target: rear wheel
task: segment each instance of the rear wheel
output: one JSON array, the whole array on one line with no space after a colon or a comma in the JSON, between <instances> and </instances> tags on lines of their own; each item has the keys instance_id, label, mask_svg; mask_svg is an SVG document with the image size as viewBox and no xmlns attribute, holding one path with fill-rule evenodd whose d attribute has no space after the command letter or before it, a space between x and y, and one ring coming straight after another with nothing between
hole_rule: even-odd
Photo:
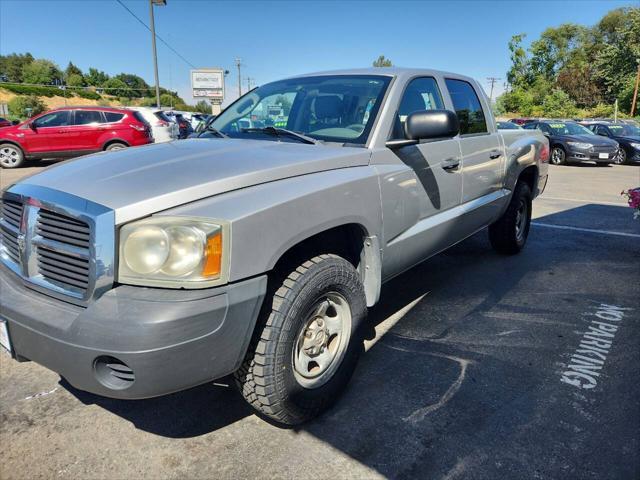
<instances>
[{"instance_id":1,"label":"rear wheel","mask_svg":"<svg viewBox=\"0 0 640 480\"><path fill-rule=\"evenodd\" d=\"M532 195L529 186L525 183L519 182L516 186L509 205L507 209L501 218L489 227L489 235L490 241L493 247L497 252L505 254L515 254L520 252L525 245L529 234L532 209Z\"/></svg>"},{"instance_id":2,"label":"rear wheel","mask_svg":"<svg viewBox=\"0 0 640 480\"><path fill-rule=\"evenodd\" d=\"M551 163L555 165L562 165L566 163L566 153L564 149L560 146L556 146L552 148L552 150L550 160Z\"/></svg>"},{"instance_id":3,"label":"rear wheel","mask_svg":"<svg viewBox=\"0 0 640 480\"><path fill-rule=\"evenodd\" d=\"M127 148L127 145L123 143L119 142L115 142L110 144L105 148L105 151L113 151L122 149Z\"/></svg>"},{"instance_id":4,"label":"rear wheel","mask_svg":"<svg viewBox=\"0 0 640 480\"><path fill-rule=\"evenodd\" d=\"M364 291L358 272L347 260L334 255L320 255L303 263L276 282L272 289L272 295L266 298L261 317L243 365L235 374L236 381L244 397L259 413L280 424L295 425L312 419L330 406L346 386L355 368L362 345L358 329L367 312Z\"/></svg>"},{"instance_id":5,"label":"rear wheel","mask_svg":"<svg viewBox=\"0 0 640 480\"><path fill-rule=\"evenodd\" d=\"M17 168L24 165L25 161L24 154L20 148L15 145L8 143L0 144L0 167L9 169L12 168Z\"/></svg>"}]
</instances>

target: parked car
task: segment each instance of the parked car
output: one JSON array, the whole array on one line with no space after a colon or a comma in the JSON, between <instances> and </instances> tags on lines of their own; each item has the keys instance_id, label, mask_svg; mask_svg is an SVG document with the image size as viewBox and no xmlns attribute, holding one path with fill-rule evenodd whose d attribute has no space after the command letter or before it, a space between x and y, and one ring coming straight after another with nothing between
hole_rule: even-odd
<instances>
[{"instance_id":1,"label":"parked car","mask_svg":"<svg viewBox=\"0 0 640 480\"><path fill-rule=\"evenodd\" d=\"M635 162L640 162L640 128L631 124L619 123L593 123L587 126L593 133L615 140L620 146L619 152L618 156L614 159L614 163L621 164Z\"/></svg>"},{"instance_id":2,"label":"parked car","mask_svg":"<svg viewBox=\"0 0 640 480\"><path fill-rule=\"evenodd\" d=\"M549 141L537 130L498 133L483 86L467 76L430 70L369 68L296 77L260 86L234 102L211 124L222 136L216 140L193 139L60 164L16 183L3 194L0 276L3 346L20 360L33 360L59 373L74 387L100 395L124 399L147 398L179 391L233 373L244 398L261 414L283 425L299 424L314 417L334 403L354 371L360 351L367 310L378 302L384 282L487 226L492 247L504 254L516 254L526 246L534 198L544 190L548 175ZM267 107L278 95L292 100L285 127L239 128L247 118L268 115Z\"/></svg>"},{"instance_id":3,"label":"parked car","mask_svg":"<svg viewBox=\"0 0 640 480\"><path fill-rule=\"evenodd\" d=\"M4 118L0 117L0 128L5 127L11 126L13 125L12 122Z\"/></svg>"},{"instance_id":4,"label":"parked car","mask_svg":"<svg viewBox=\"0 0 640 480\"><path fill-rule=\"evenodd\" d=\"M206 122L211 115L203 114L199 113L195 113L191 115L190 120L191 125L194 131L197 129L198 125L204 122L206 123Z\"/></svg>"},{"instance_id":5,"label":"parked car","mask_svg":"<svg viewBox=\"0 0 640 480\"><path fill-rule=\"evenodd\" d=\"M151 143L153 139L150 127L139 112L123 109L104 107L66 107L53 110L34 117L17 125L0 129L0 168L16 168L22 166L29 159L56 158L68 158L105 150L114 150Z\"/></svg>"},{"instance_id":6,"label":"parked car","mask_svg":"<svg viewBox=\"0 0 640 480\"><path fill-rule=\"evenodd\" d=\"M129 107L129 109L139 112L144 118L146 122L150 124L155 144L179 139L179 129L178 125L167 117L162 110L156 108L142 107Z\"/></svg>"},{"instance_id":7,"label":"parked car","mask_svg":"<svg viewBox=\"0 0 640 480\"><path fill-rule=\"evenodd\" d=\"M166 116L178 125L179 131L178 138L183 139L187 138L193 131L190 121L186 119L182 113L170 112L165 112Z\"/></svg>"},{"instance_id":8,"label":"parked car","mask_svg":"<svg viewBox=\"0 0 640 480\"><path fill-rule=\"evenodd\" d=\"M510 121L498 121L497 120L496 125L499 130L521 130L522 128L521 126L517 124Z\"/></svg>"},{"instance_id":9,"label":"parked car","mask_svg":"<svg viewBox=\"0 0 640 480\"><path fill-rule=\"evenodd\" d=\"M537 121L535 119L525 118L513 118L515 119L510 119L509 122L511 122L521 126Z\"/></svg>"},{"instance_id":10,"label":"parked car","mask_svg":"<svg viewBox=\"0 0 640 480\"><path fill-rule=\"evenodd\" d=\"M563 122L552 120L548 121L538 121L527 124L522 128L532 130L540 130L548 137L551 148L551 163L557 165L573 162L593 161L599 166L606 166L614 162L618 154L619 145L616 141L596 135L589 129L574 122Z\"/></svg>"}]
</instances>

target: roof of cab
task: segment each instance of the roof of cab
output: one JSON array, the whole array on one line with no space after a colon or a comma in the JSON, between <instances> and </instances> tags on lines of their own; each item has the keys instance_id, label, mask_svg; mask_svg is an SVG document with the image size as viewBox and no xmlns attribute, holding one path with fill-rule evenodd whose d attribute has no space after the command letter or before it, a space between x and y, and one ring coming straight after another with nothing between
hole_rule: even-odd
<instances>
[{"instance_id":1,"label":"roof of cab","mask_svg":"<svg viewBox=\"0 0 640 480\"><path fill-rule=\"evenodd\" d=\"M398 77L412 77L418 75L432 76L435 75L473 80L471 77L451 72L430 69L416 68L394 67L367 67L369 68L347 69L324 71L310 73L294 76L288 78L296 78L314 76L339 75L372 75Z\"/></svg>"}]
</instances>

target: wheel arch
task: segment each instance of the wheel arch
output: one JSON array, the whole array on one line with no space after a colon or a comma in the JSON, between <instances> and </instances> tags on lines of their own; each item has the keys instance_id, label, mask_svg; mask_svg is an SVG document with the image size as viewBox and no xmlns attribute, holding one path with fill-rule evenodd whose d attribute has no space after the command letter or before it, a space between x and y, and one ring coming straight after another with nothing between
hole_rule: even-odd
<instances>
[{"instance_id":1,"label":"wheel arch","mask_svg":"<svg viewBox=\"0 0 640 480\"><path fill-rule=\"evenodd\" d=\"M105 150L111 145L115 143L119 143L123 144L127 147L130 147L130 144L126 141L120 138L111 138L103 143L102 148L103 152Z\"/></svg>"},{"instance_id":2,"label":"wheel arch","mask_svg":"<svg viewBox=\"0 0 640 480\"><path fill-rule=\"evenodd\" d=\"M381 284L381 265L379 241L377 236L370 234L363 224L355 222L349 222L333 226L318 232L309 232L278 252L270 262L271 272L278 273L300 263L305 260L321 254L335 254L350 262L358 272L363 283L367 302L367 306L372 306L379 300Z\"/></svg>"}]
</instances>

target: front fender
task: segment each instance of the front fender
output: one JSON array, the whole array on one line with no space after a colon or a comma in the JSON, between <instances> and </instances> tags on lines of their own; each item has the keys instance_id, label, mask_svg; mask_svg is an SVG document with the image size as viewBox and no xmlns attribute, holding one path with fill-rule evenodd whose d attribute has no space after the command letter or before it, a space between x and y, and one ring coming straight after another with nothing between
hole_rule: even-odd
<instances>
[{"instance_id":1,"label":"front fender","mask_svg":"<svg viewBox=\"0 0 640 480\"><path fill-rule=\"evenodd\" d=\"M346 224L359 224L368 236L380 237L382 223L378 180L375 170L367 165L315 173L258 185L208 198L162 212L160 215L183 215L224 219L230 222L231 243L229 280L233 282L270 271L285 252L305 239L329 229Z\"/></svg>"},{"instance_id":2,"label":"front fender","mask_svg":"<svg viewBox=\"0 0 640 480\"><path fill-rule=\"evenodd\" d=\"M534 192L540 176L545 176L547 173L547 164L541 161L541 152L543 147L548 141L544 135L530 135L519 137L510 143L506 145L507 160L505 174L504 187L512 192L522 172L529 167L535 166L538 173L535 179Z\"/></svg>"}]
</instances>

